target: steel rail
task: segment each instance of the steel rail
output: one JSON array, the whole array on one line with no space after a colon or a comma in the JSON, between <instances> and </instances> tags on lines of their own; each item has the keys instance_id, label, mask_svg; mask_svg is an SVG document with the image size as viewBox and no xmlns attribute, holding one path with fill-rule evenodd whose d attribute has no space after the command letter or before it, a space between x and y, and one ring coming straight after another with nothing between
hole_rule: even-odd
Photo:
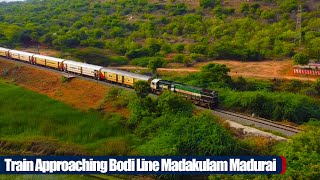
<instances>
[{"instance_id":1,"label":"steel rail","mask_svg":"<svg viewBox=\"0 0 320 180\"><path fill-rule=\"evenodd\" d=\"M211 111L216 115L220 116L219 113L222 114L229 116L229 120L237 122L244 125L251 125L250 122L253 122L254 126L261 127L265 129L271 129L271 130L279 132L285 135L290 136L300 132L304 130L297 127L286 125L273 121L259 117L254 117L241 113L237 112L233 112L220 109L215 109ZM112 83L105 81L98 80L88 77L75 74L73 76L83 79L91 81L109 86L130 90L132 91L134 89L124 86L122 86L118 84ZM29 66L43 70L48 70L52 72L57 72L61 74L65 74L67 72L57 70L57 69L50 68L43 66L29 64L29 63L17 60L5 58L6 57L0 57L0 59L10 60L11 61L28 66ZM210 110L199 106L195 106L199 109L203 109ZM242 120L244 120L248 122L244 123ZM152 94L152 96L156 97L156 95ZM241 120L235 120L238 118L239 119Z\"/></svg>"}]
</instances>

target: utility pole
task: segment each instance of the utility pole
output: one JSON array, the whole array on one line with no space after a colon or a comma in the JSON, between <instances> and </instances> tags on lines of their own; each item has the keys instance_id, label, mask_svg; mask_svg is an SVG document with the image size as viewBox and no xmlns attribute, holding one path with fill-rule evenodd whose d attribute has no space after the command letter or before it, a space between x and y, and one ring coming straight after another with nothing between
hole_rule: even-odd
<instances>
[{"instance_id":1,"label":"utility pole","mask_svg":"<svg viewBox=\"0 0 320 180\"><path fill-rule=\"evenodd\" d=\"M302 20L302 5L300 4L298 8L297 16L296 29L297 36L296 37L296 41L300 47L301 44L302 38L301 26Z\"/></svg>"}]
</instances>

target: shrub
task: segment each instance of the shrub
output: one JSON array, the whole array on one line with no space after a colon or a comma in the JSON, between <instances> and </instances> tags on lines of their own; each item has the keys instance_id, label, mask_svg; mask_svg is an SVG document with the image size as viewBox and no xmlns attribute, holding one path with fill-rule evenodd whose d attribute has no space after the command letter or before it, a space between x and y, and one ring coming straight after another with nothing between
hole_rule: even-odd
<instances>
[{"instance_id":1,"label":"shrub","mask_svg":"<svg viewBox=\"0 0 320 180\"><path fill-rule=\"evenodd\" d=\"M110 64L113 65L124 65L128 64L128 59L126 57L120 56L113 56L111 57L110 58Z\"/></svg>"},{"instance_id":2,"label":"shrub","mask_svg":"<svg viewBox=\"0 0 320 180\"><path fill-rule=\"evenodd\" d=\"M143 57L141 58L136 58L131 61L130 64L139 66L146 67L148 66L149 62L150 61L154 58L152 57Z\"/></svg>"},{"instance_id":3,"label":"shrub","mask_svg":"<svg viewBox=\"0 0 320 180\"><path fill-rule=\"evenodd\" d=\"M283 176L283 179L319 179L320 175L320 167L319 163L320 159L320 146L319 148L320 140L320 132L319 128L313 128L301 133L299 133L290 140L275 147L275 151L278 155L285 156L287 163L287 168L286 172ZM276 179L279 176L275 176Z\"/></svg>"},{"instance_id":4,"label":"shrub","mask_svg":"<svg viewBox=\"0 0 320 180\"><path fill-rule=\"evenodd\" d=\"M181 54L177 54L173 59L173 62L179 63L183 63L185 58L186 58L185 55Z\"/></svg>"},{"instance_id":5,"label":"shrub","mask_svg":"<svg viewBox=\"0 0 320 180\"><path fill-rule=\"evenodd\" d=\"M219 91L220 101L224 107L232 109L241 111L245 111L256 114L262 117L275 120L288 120L297 123L307 122L311 118L320 118L320 104L318 101L304 95L299 94L285 93L277 93L256 91L254 92L245 92L223 91Z\"/></svg>"},{"instance_id":6,"label":"shrub","mask_svg":"<svg viewBox=\"0 0 320 180\"><path fill-rule=\"evenodd\" d=\"M318 78L314 85L314 89L316 90L319 95L320 95L320 78Z\"/></svg>"},{"instance_id":7,"label":"shrub","mask_svg":"<svg viewBox=\"0 0 320 180\"><path fill-rule=\"evenodd\" d=\"M308 64L309 60L309 56L306 54L302 53L298 53L294 55L293 58L294 64L303 65L304 65Z\"/></svg>"},{"instance_id":8,"label":"shrub","mask_svg":"<svg viewBox=\"0 0 320 180\"><path fill-rule=\"evenodd\" d=\"M183 44L179 44L175 45L175 50L180 53L182 53L185 49L185 45Z\"/></svg>"}]
</instances>

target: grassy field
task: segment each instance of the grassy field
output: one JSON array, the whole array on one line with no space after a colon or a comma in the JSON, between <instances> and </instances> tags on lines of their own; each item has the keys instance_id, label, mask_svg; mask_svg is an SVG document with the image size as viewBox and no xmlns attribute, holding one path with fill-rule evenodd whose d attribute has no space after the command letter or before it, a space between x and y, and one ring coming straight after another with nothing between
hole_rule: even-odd
<instances>
[{"instance_id":1,"label":"grassy field","mask_svg":"<svg viewBox=\"0 0 320 180\"><path fill-rule=\"evenodd\" d=\"M41 95L0 80L0 145L0 154L13 154L17 153L28 154L32 153L48 155L83 154L116 155L124 155L128 153L127 149L128 145L129 133L119 123L123 120L120 116L114 115L110 115L107 117L102 116L99 112L93 111L84 112L73 108L63 103L51 99L45 95Z\"/></svg>"}]
</instances>

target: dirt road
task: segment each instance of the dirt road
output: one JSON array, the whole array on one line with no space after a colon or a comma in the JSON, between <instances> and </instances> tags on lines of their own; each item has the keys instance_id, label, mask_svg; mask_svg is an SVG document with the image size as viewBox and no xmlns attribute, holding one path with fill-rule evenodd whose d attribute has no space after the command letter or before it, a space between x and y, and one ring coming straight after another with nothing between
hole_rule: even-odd
<instances>
[{"instance_id":1,"label":"dirt road","mask_svg":"<svg viewBox=\"0 0 320 180\"><path fill-rule=\"evenodd\" d=\"M229 74L231 76L236 77L240 76L253 78L266 79L275 79L273 78L280 79L294 79L304 81L316 81L317 79L317 77L310 77L292 76L284 74L277 74L273 73L267 74L251 72L250 71L246 72L239 72L232 70L231 71ZM188 74L198 72L201 70L194 68L158 68L158 72L174 72ZM115 69L128 70L147 70L148 68L132 66L124 66L122 67L114 67Z\"/></svg>"}]
</instances>

